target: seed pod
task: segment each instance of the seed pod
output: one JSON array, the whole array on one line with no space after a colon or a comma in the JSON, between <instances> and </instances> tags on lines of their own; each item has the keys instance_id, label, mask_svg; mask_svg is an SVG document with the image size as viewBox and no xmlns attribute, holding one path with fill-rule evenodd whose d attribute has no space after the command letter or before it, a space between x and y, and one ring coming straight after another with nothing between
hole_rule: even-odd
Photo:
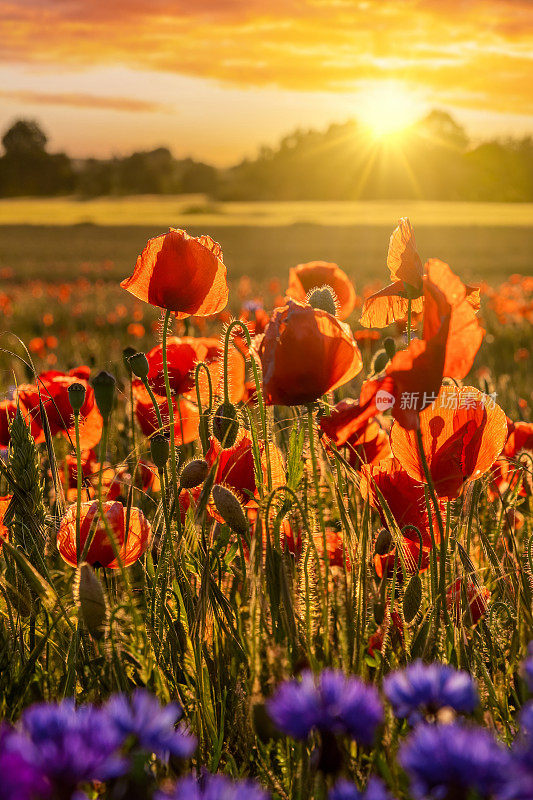
<instances>
[{"instance_id":1,"label":"seed pod","mask_svg":"<svg viewBox=\"0 0 533 800\"><path fill-rule=\"evenodd\" d=\"M129 363L129 358L137 353L136 349L130 346L123 349L122 353L124 366L128 374L132 373L131 367Z\"/></svg>"},{"instance_id":2,"label":"seed pod","mask_svg":"<svg viewBox=\"0 0 533 800\"><path fill-rule=\"evenodd\" d=\"M325 311L335 317L337 313L337 304L335 292L330 286L325 285L325 286L314 289L309 293L307 298L309 303L313 308Z\"/></svg>"},{"instance_id":3,"label":"seed pod","mask_svg":"<svg viewBox=\"0 0 533 800\"><path fill-rule=\"evenodd\" d=\"M373 613L374 619L377 625L382 625L385 615L385 609L386 607L384 601L380 599L376 599L373 604Z\"/></svg>"},{"instance_id":4,"label":"seed pod","mask_svg":"<svg viewBox=\"0 0 533 800\"><path fill-rule=\"evenodd\" d=\"M248 533L248 523L243 509L236 496L230 490L223 486L219 485L215 485L212 491L212 496L217 510L226 524L237 534L244 536Z\"/></svg>"},{"instance_id":5,"label":"seed pod","mask_svg":"<svg viewBox=\"0 0 533 800\"><path fill-rule=\"evenodd\" d=\"M403 601L403 611L406 622L410 623L415 617L419 611L422 599L422 583L419 575L417 574L412 576L405 590Z\"/></svg>"},{"instance_id":6,"label":"seed pod","mask_svg":"<svg viewBox=\"0 0 533 800\"><path fill-rule=\"evenodd\" d=\"M223 448L229 448L235 443L239 429L239 425L237 411L234 405L228 401L221 404L215 412L212 423L213 435L219 441Z\"/></svg>"},{"instance_id":7,"label":"seed pod","mask_svg":"<svg viewBox=\"0 0 533 800\"><path fill-rule=\"evenodd\" d=\"M379 533L376 540L375 545L375 555L384 555L390 551L393 545L392 537L390 533L386 528L382 528Z\"/></svg>"},{"instance_id":8,"label":"seed pod","mask_svg":"<svg viewBox=\"0 0 533 800\"><path fill-rule=\"evenodd\" d=\"M371 368L373 373L378 374L382 372L385 368L390 360L386 350L379 350L375 355L372 364Z\"/></svg>"},{"instance_id":9,"label":"seed pod","mask_svg":"<svg viewBox=\"0 0 533 800\"><path fill-rule=\"evenodd\" d=\"M210 467L204 459L194 459L185 464L180 474L180 484L182 489L192 489L202 484L207 476Z\"/></svg>"},{"instance_id":10,"label":"seed pod","mask_svg":"<svg viewBox=\"0 0 533 800\"><path fill-rule=\"evenodd\" d=\"M390 360L394 358L396 352L396 348L394 340L390 337L386 337L383 343L385 350Z\"/></svg>"},{"instance_id":11,"label":"seed pod","mask_svg":"<svg viewBox=\"0 0 533 800\"><path fill-rule=\"evenodd\" d=\"M91 635L97 638L101 637L103 633L103 625L106 615L106 604L104 592L102 586L93 569L88 563L85 562L80 565L79 570L77 590L77 601L84 622Z\"/></svg>"},{"instance_id":12,"label":"seed pod","mask_svg":"<svg viewBox=\"0 0 533 800\"><path fill-rule=\"evenodd\" d=\"M100 371L92 381L92 386L94 390L95 400L97 406L100 413L104 419L109 418L113 408L116 381L114 377L109 373L105 371Z\"/></svg>"},{"instance_id":13,"label":"seed pod","mask_svg":"<svg viewBox=\"0 0 533 800\"><path fill-rule=\"evenodd\" d=\"M130 356L128 360L132 373L141 380L145 380L147 378L149 371L149 363L146 355L142 352L137 352Z\"/></svg>"},{"instance_id":14,"label":"seed pod","mask_svg":"<svg viewBox=\"0 0 533 800\"><path fill-rule=\"evenodd\" d=\"M86 392L86 387L82 384L77 382L68 386L68 393L69 401L73 411L75 414L79 413L85 400Z\"/></svg>"},{"instance_id":15,"label":"seed pod","mask_svg":"<svg viewBox=\"0 0 533 800\"><path fill-rule=\"evenodd\" d=\"M168 441L163 434L156 434L151 437L150 441L151 457L158 470L163 470L169 458L170 446Z\"/></svg>"}]
</instances>

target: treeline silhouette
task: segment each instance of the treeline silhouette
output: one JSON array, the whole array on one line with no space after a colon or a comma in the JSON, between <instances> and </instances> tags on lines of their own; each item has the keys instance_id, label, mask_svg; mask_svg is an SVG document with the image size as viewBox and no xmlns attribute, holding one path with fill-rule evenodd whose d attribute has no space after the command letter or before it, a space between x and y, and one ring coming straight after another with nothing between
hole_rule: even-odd
<instances>
[{"instance_id":1,"label":"treeline silhouette","mask_svg":"<svg viewBox=\"0 0 533 800\"><path fill-rule=\"evenodd\" d=\"M323 199L419 199L509 201L533 201L533 140L531 136L472 144L461 126L446 112L435 110L399 136L376 140L356 121L330 125L326 131L298 130L283 138L276 148L262 147L255 159L246 159L226 170L189 158L177 160L167 148L138 152L123 158L74 160L64 153L48 153L47 138L36 121L18 120L2 137L4 153L0 158L0 196L52 195L73 194L85 197L108 195L201 193L216 199L258 200Z\"/></svg>"}]
</instances>

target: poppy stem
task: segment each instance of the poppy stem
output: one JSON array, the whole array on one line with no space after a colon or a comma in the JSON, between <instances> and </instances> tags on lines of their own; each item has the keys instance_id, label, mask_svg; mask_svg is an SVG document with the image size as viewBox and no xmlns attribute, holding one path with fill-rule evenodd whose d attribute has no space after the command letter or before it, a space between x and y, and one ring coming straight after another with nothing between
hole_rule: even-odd
<instances>
[{"instance_id":1,"label":"poppy stem","mask_svg":"<svg viewBox=\"0 0 533 800\"><path fill-rule=\"evenodd\" d=\"M174 499L178 520L179 518L178 486L177 475L177 467L175 437L175 427L173 403L170 386L167 356L167 347L168 331L171 313L171 310L167 309L165 313L163 328L162 351L163 367L168 409L169 417L170 443L170 455L172 484Z\"/></svg>"},{"instance_id":2,"label":"poppy stem","mask_svg":"<svg viewBox=\"0 0 533 800\"><path fill-rule=\"evenodd\" d=\"M199 412L199 433L204 457L209 449L209 439L208 416L212 412L213 398L213 392L211 375L205 362L200 362L196 365L195 372L195 384L198 410ZM203 368L207 376L208 394L209 399L207 411L202 411L202 404L200 386L200 372Z\"/></svg>"},{"instance_id":3,"label":"poppy stem","mask_svg":"<svg viewBox=\"0 0 533 800\"><path fill-rule=\"evenodd\" d=\"M78 567L80 562L81 548L81 506L82 484L82 469L79 424L79 411L75 411L74 414L75 436L77 465L77 488L76 533L76 556Z\"/></svg>"},{"instance_id":4,"label":"poppy stem","mask_svg":"<svg viewBox=\"0 0 533 800\"><path fill-rule=\"evenodd\" d=\"M408 298L407 317L407 345L409 346L411 340L412 330L412 300Z\"/></svg>"}]
</instances>

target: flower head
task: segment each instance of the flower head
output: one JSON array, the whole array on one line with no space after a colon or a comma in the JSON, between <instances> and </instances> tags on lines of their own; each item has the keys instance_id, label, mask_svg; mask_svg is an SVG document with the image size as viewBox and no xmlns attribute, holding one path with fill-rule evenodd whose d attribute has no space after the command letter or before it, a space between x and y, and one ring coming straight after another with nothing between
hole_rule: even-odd
<instances>
[{"instance_id":1,"label":"flower head","mask_svg":"<svg viewBox=\"0 0 533 800\"><path fill-rule=\"evenodd\" d=\"M27 739L6 725L1 725L0 730L0 773L2 777L1 796L4 800L32 800L36 797L43 798L50 798L51 788L44 774L36 762L36 755L33 747Z\"/></svg>"},{"instance_id":2,"label":"flower head","mask_svg":"<svg viewBox=\"0 0 533 800\"><path fill-rule=\"evenodd\" d=\"M375 777L371 777L365 790L360 790L352 783L346 779L342 779L337 782L329 794L328 800L394 800L381 780Z\"/></svg>"},{"instance_id":3,"label":"flower head","mask_svg":"<svg viewBox=\"0 0 533 800\"><path fill-rule=\"evenodd\" d=\"M346 274L337 264L320 261L307 262L290 269L287 296L303 302L311 290L324 286L330 286L335 293L338 305L338 315L341 320L346 319L354 309L356 301L356 296L354 286Z\"/></svg>"},{"instance_id":4,"label":"flower head","mask_svg":"<svg viewBox=\"0 0 533 800\"><path fill-rule=\"evenodd\" d=\"M224 775L204 773L197 778L191 775L180 779L171 794L159 792L155 794L155 800L268 800L268 794L256 783L250 780L234 781Z\"/></svg>"},{"instance_id":5,"label":"flower head","mask_svg":"<svg viewBox=\"0 0 533 800\"><path fill-rule=\"evenodd\" d=\"M372 743L376 730L383 717L383 711L377 690L373 687L366 685L358 679L327 668L316 679L310 671L304 671L300 680L293 680L283 683L268 703L269 714L280 730L296 739L305 739L313 728L335 734L344 734L366 746Z\"/></svg>"},{"instance_id":6,"label":"flower head","mask_svg":"<svg viewBox=\"0 0 533 800\"><path fill-rule=\"evenodd\" d=\"M154 753L161 759L166 759L169 755L180 758L188 758L196 749L196 741L194 737L175 727L182 714L182 710L178 704L171 703L162 708L157 698L146 690L137 689L130 698L122 694L113 695L104 708L107 722L116 732L118 738L125 741L129 736L134 737L138 746L147 752Z\"/></svg>"},{"instance_id":7,"label":"flower head","mask_svg":"<svg viewBox=\"0 0 533 800\"><path fill-rule=\"evenodd\" d=\"M448 665L434 663L427 665L418 660L403 670L392 673L384 680L384 691L392 705L395 715L400 718L408 718L411 724L418 722L423 716L424 712L434 712L443 707L452 707L456 712L471 713L479 702L474 680L467 672L458 670Z\"/></svg>"}]
</instances>

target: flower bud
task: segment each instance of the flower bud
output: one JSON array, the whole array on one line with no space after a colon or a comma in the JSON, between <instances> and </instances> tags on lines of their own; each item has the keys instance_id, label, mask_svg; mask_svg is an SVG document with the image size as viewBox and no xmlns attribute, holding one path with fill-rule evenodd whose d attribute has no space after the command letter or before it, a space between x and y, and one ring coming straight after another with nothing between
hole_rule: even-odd
<instances>
[{"instance_id":1,"label":"flower bud","mask_svg":"<svg viewBox=\"0 0 533 800\"><path fill-rule=\"evenodd\" d=\"M170 446L168 441L164 435L160 434L155 434L150 439L151 457L158 470L163 470L165 467L169 458L170 450Z\"/></svg>"},{"instance_id":2,"label":"flower bud","mask_svg":"<svg viewBox=\"0 0 533 800\"><path fill-rule=\"evenodd\" d=\"M102 586L93 569L88 563L85 562L80 565L79 570L77 593L77 600L81 615L86 626L89 631L94 637L99 638L103 632L103 625L106 615L106 604L104 592Z\"/></svg>"},{"instance_id":3,"label":"flower bud","mask_svg":"<svg viewBox=\"0 0 533 800\"><path fill-rule=\"evenodd\" d=\"M213 436L219 441L223 448L229 448L235 443L239 429L239 425L237 411L234 405L228 401L221 404L215 412L212 423Z\"/></svg>"},{"instance_id":4,"label":"flower bud","mask_svg":"<svg viewBox=\"0 0 533 800\"><path fill-rule=\"evenodd\" d=\"M131 374L132 370L129 361L130 357L136 354L136 349L130 346L123 349L122 353L123 357L123 362L127 373Z\"/></svg>"},{"instance_id":5,"label":"flower bud","mask_svg":"<svg viewBox=\"0 0 533 800\"><path fill-rule=\"evenodd\" d=\"M135 376L144 381L147 377L149 372L149 363L146 355L142 352L136 352L128 359L131 370Z\"/></svg>"},{"instance_id":6,"label":"flower bud","mask_svg":"<svg viewBox=\"0 0 533 800\"><path fill-rule=\"evenodd\" d=\"M384 527L379 533L376 540L375 545L375 551L376 555L384 555L390 551L393 544L392 537L389 531Z\"/></svg>"},{"instance_id":7,"label":"flower bud","mask_svg":"<svg viewBox=\"0 0 533 800\"><path fill-rule=\"evenodd\" d=\"M315 289L308 294L308 302L313 308L325 311L335 317L337 313L337 305L335 293L331 287L327 286L323 286Z\"/></svg>"},{"instance_id":8,"label":"flower bud","mask_svg":"<svg viewBox=\"0 0 533 800\"><path fill-rule=\"evenodd\" d=\"M378 374L382 372L385 368L390 360L386 350L379 350L375 355L373 360L371 369L374 374Z\"/></svg>"},{"instance_id":9,"label":"flower bud","mask_svg":"<svg viewBox=\"0 0 533 800\"><path fill-rule=\"evenodd\" d=\"M248 531L248 523L243 509L236 496L230 490L223 486L219 485L215 485L212 491L213 500L217 510L224 521L234 532L242 536L246 535Z\"/></svg>"},{"instance_id":10,"label":"flower bud","mask_svg":"<svg viewBox=\"0 0 533 800\"><path fill-rule=\"evenodd\" d=\"M386 337L383 343L385 350L390 360L392 360L396 353L396 346L394 340L390 337Z\"/></svg>"},{"instance_id":11,"label":"flower bud","mask_svg":"<svg viewBox=\"0 0 533 800\"><path fill-rule=\"evenodd\" d=\"M196 487L203 483L206 478L209 471L209 466L204 459L194 459L185 464L180 474L180 486L184 489L191 489Z\"/></svg>"},{"instance_id":12,"label":"flower bud","mask_svg":"<svg viewBox=\"0 0 533 800\"><path fill-rule=\"evenodd\" d=\"M403 609L405 620L408 624L414 619L418 612L422 601L422 585L420 577L418 574L413 575L406 587L403 599Z\"/></svg>"},{"instance_id":13,"label":"flower bud","mask_svg":"<svg viewBox=\"0 0 533 800\"><path fill-rule=\"evenodd\" d=\"M68 386L68 395L70 404L75 415L79 413L84 403L86 394L86 387L82 384L77 382Z\"/></svg>"},{"instance_id":14,"label":"flower bud","mask_svg":"<svg viewBox=\"0 0 533 800\"><path fill-rule=\"evenodd\" d=\"M92 381L92 386L94 390L95 401L99 411L103 418L106 419L110 416L113 406L116 381L114 377L109 373L105 371L100 371Z\"/></svg>"}]
</instances>

